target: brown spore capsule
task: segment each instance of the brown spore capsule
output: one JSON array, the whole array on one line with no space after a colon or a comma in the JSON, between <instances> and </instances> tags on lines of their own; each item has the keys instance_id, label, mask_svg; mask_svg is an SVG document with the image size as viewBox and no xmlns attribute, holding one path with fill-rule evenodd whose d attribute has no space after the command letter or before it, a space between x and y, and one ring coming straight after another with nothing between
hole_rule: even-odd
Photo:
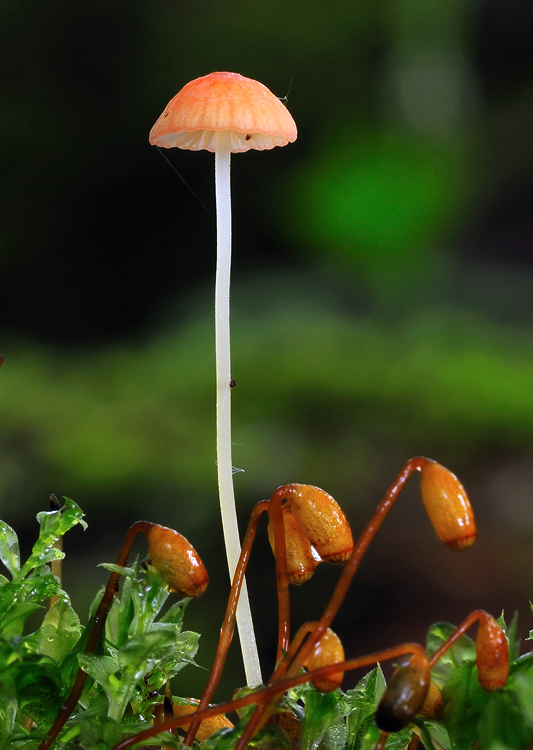
<instances>
[{"instance_id":1,"label":"brown spore capsule","mask_svg":"<svg viewBox=\"0 0 533 750\"><path fill-rule=\"evenodd\" d=\"M478 629L476 639L476 659L479 683L486 692L494 692L504 687L507 681L509 670L509 651L507 639L503 630L492 616L488 615L485 619L481 620Z\"/></svg>"},{"instance_id":2,"label":"brown spore capsule","mask_svg":"<svg viewBox=\"0 0 533 750\"><path fill-rule=\"evenodd\" d=\"M154 523L146 533L149 545L149 554L152 565L165 579L170 590L176 593L195 598L200 596L205 592L208 582L208 576L204 564L196 551L186 538L174 530Z\"/></svg>"},{"instance_id":3,"label":"brown spore capsule","mask_svg":"<svg viewBox=\"0 0 533 750\"><path fill-rule=\"evenodd\" d=\"M231 728L235 725L223 714L219 714L203 720L200 724L195 737L200 742L206 740L217 730ZM196 705L173 703L172 708L174 717L180 717L192 714L196 711L199 701L195 699L189 699Z\"/></svg>"},{"instance_id":4,"label":"brown spore capsule","mask_svg":"<svg viewBox=\"0 0 533 750\"><path fill-rule=\"evenodd\" d=\"M345 659L344 649L340 639L333 630L327 628L319 642L315 646L313 651L307 659L304 665L309 671L323 667L343 662ZM338 671L319 678L315 678L311 681L313 686L321 692L325 693L333 691L341 686L344 675L344 671Z\"/></svg>"},{"instance_id":5,"label":"brown spore capsule","mask_svg":"<svg viewBox=\"0 0 533 750\"><path fill-rule=\"evenodd\" d=\"M350 556L354 545L351 530L345 514L334 498L322 489L309 485L293 484L287 486L287 503L303 531L323 561L335 564L343 564Z\"/></svg>"},{"instance_id":6,"label":"brown spore capsule","mask_svg":"<svg viewBox=\"0 0 533 750\"><path fill-rule=\"evenodd\" d=\"M436 462L425 458L421 471L421 494L428 515L435 530L441 541L453 550L461 551L472 545L476 539L477 531L473 511L465 489L457 477L450 471Z\"/></svg>"},{"instance_id":7,"label":"brown spore capsule","mask_svg":"<svg viewBox=\"0 0 533 750\"><path fill-rule=\"evenodd\" d=\"M434 682L430 681L428 692L421 709L420 710L420 714L429 718L441 719L443 714L443 699L441 691Z\"/></svg>"}]
</instances>

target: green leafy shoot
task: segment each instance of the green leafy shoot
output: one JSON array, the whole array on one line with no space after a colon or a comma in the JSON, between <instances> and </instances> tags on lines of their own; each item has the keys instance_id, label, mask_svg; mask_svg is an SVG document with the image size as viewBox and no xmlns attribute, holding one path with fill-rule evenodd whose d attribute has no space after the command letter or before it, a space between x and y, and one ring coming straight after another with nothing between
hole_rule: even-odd
<instances>
[{"instance_id":1,"label":"green leafy shoot","mask_svg":"<svg viewBox=\"0 0 533 750\"><path fill-rule=\"evenodd\" d=\"M14 530L4 521L0 521L0 559L8 570L12 577L16 576L20 568L20 556L18 538Z\"/></svg>"},{"instance_id":2,"label":"green leafy shoot","mask_svg":"<svg viewBox=\"0 0 533 750\"><path fill-rule=\"evenodd\" d=\"M437 748L442 747L451 750L487 750L498 747L520 750L533 743L533 712L531 708L533 695L533 654L520 655L517 635L518 623L515 615L507 628L503 614L498 621L509 641L510 665L510 675L506 685L495 693L487 693L480 687L475 660L475 646L472 640L462 636L450 651L450 658L442 657L443 667L437 665L432 674L445 681L443 688L443 721L429 720L419 722L425 746L429 749L429 741L433 742ZM428 652L432 653L453 631L449 625L436 624L428 633Z\"/></svg>"},{"instance_id":3,"label":"green leafy shoot","mask_svg":"<svg viewBox=\"0 0 533 750\"><path fill-rule=\"evenodd\" d=\"M37 750L67 699L80 667L88 675L78 702L57 738L57 750L112 750L117 743L152 726L165 701L188 702L173 695L176 683L181 694L189 695L181 671L194 666L200 636L183 628L185 611L190 600L173 598L160 574L141 559L122 567L107 563L102 566L120 577L120 590L113 599L101 637L89 654L86 648L103 591L97 593L85 625L79 618L49 565L64 555L53 544L76 524L85 525L80 507L68 499L61 510L38 514L40 533L27 560L21 565L17 535L6 523L0 523L0 557L8 575L0 577L0 749ZM442 692L442 714L417 716L406 728L386 736L385 750L406 750L414 735L421 737L425 750L521 750L533 744L533 653L519 655L517 617L507 627L503 615L498 620L509 641L511 658L509 682L493 694L482 690L477 675L475 642L463 634L432 670L432 679ZM387 685L381 667L377 664L351 689L322 693L306 683L291 689L282 697L273 721L264 725L248 744L257 750L372 750L381 737L374 714ZM238 724L221 729L197 744L200 750L233 750L254 711L254 704L238 711ZM437 623L428 630L426 651L432 655L456 629L451 624ZM177 733L165 732L149 740L152 747L179 748L183 743ZM28 616L43 612L39 626L27 633Z\"/></svg>"},{"instance_id":4,"label":"green leafy shoot","mask_svg":"<svg viewBox=\"0 0 533 750\"><path fill-rule=\"evenodd\" d=\"M105 635L95 653L85 653L84 648L93 623L91 618L84 627L56 577L50 571L49 563L64 556L53 544L76 524L86 527L80 507L68 499L61 510L38 514L40 533L26 562L21 567L17 535L7 524L0 524L0 556L12 580L2 576L0 583L0 747L7 747L16 741L18 747L34 750L46 734L65 701L80 665L89 676L77 708L61 732L60 741L65 747L111 748L125 735L143 730L152 721L154 704L161 703L168 682L186 666L193 665L198 646L199 635L182 629L187 599L176 601L163 610L170 595L163 579L150 567L139 561L118 571L122 574L122 591L114 600L106 622ZM39 610L44 611L40 625L31 633L24 633L27 617ZM96 596L93 612L101 597L101 593ZM48 599L59 596L50 607ZM107 569L116 570L116 566L106 565ZM165 739L167 745L176 741Z\"/></svg>"}]
</instances>

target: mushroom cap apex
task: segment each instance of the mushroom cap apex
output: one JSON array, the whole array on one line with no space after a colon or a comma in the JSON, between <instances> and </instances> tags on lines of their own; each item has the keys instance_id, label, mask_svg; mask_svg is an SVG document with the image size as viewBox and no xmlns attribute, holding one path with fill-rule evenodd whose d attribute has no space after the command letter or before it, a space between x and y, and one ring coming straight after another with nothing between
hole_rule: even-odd
<instances>
[{"instance_id":1,"label":"mushroom cap apex","mask_svg":"<svg viewBox=\"0 0 533 750\"><path fill-rule=\"evenodd\" d=\"M286 145L297 138L297 130L294 121L284 104L265 86L259 82L236 73L224 72L215 72L208 75L195 79L184 86L169 103L151 130L149 139L151 144L166 148L177 147L186 149L215 151L215 132L227 131L231 133L230 150L235 153L253 149L264 150Z\"/></svg>"}]
</instances>

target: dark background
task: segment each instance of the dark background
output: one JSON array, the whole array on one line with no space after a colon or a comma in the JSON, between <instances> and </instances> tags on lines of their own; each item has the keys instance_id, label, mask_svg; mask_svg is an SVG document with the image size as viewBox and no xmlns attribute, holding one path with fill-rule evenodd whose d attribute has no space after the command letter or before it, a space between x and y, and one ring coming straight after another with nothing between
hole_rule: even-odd
<instances>
[{"instance_id":1,"label":"dark background","mask_svg":"<svg viewBox=\"0 0 533 750\"><path fill-rule=\"evenodd\" d=\"M148 143L148 132L169 99L189 80L216 70L232 70L260 80L287 102L299 128L299 140L287 148L233 157L234 267L232 297L234 452L236 494L243 531L251 507L281 484L295 481L320 485L339 500L357 532L404 463L411 455L427 454L457 472L469 491L478 519L479 543L462 556L441 548L427 522L414 481L375 540L336 625L349 655L423 637L433 620L461 621L472 608L521 613L522 636L531 626L527 603L533 592L533 216L533 8L528 0L429 0L306 2L196 2L92 0L88 2L4 0L0 14L3 79L0 106L0 348L6 359L0 373L0 511L29 545L37 532L34 518L52 492L74 498L85 509L89 531L73 530L66 539L65 584L82 614L105 576L96 563L113 560L128 525L140 517L175 527L194 543L212 575L207 595L189 607L187 626L203 633L198 663L210 664L228 590L218 512L214 450L214 370L213 327L214 234L213 155L168 151L175 172ZM249 578L265 674L271 667L275 646L275 598L273 564L262 527ZM294 593L295 623L317 618L339 572L321 565L312 581ZM236 643L221 698L243 682ZM206 675L190 668L176 691L197 695Z\"/></svg>"}]
</instances>

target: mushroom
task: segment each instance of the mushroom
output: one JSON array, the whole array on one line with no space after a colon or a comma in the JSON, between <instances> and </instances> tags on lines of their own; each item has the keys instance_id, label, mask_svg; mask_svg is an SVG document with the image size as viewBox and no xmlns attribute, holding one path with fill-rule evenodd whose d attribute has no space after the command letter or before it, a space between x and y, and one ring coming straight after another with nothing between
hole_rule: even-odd
<instances>
[{"instance_id":1,"label":"mushroom","mask_svg":"<svg viewBox=\"0 0 533 750\"><path fill-rule=\"evenodd\" d=\"M265 150L292 142L297 138L296 125L288 110L272 92L259 82L231 72L215 72L187 83L168 104L150 132L150 144L166 148L176 147L192 150L207 150L215 153L215 176L217 243L217 260L215 290L217 465L220 503L230 578L232 578L240 555L240 543L234 497L231 449L231 389L235 382L231 379L230 358L230 326L229 305L231 244L230 154L252 149ZM246 586L243 586L237 612L237 622L247 682L250 687L262 682Z\"/></svg>"}]
</instances>

